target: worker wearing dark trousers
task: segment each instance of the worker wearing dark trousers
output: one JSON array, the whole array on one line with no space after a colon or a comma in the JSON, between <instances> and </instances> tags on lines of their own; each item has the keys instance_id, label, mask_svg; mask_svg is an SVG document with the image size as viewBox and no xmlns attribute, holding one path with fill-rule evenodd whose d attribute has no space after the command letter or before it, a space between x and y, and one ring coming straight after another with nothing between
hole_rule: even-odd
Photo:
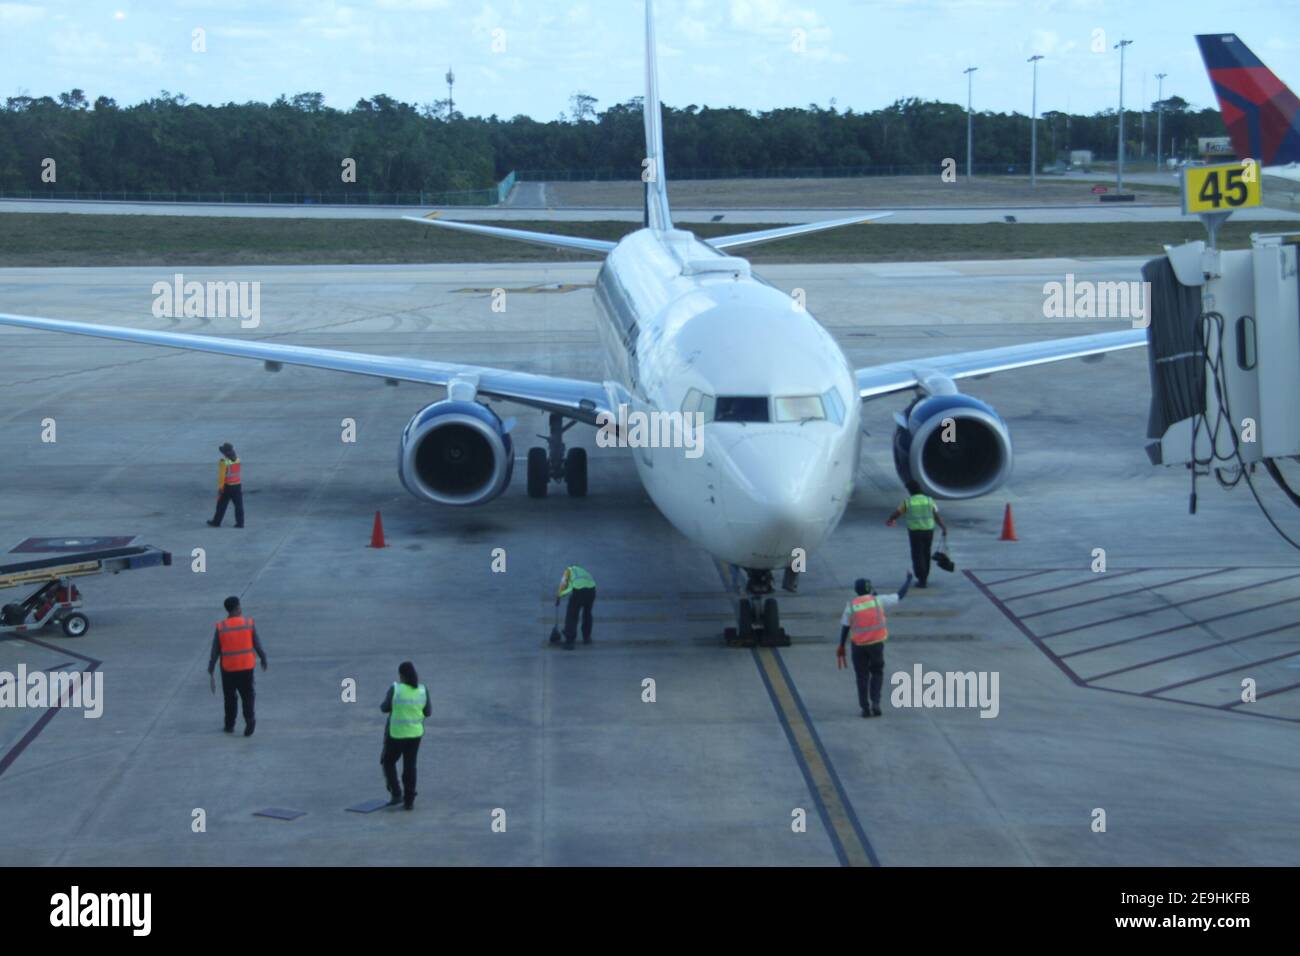
<instances>
[{"instance_id":1,"label":"worker wearing dark trousers","mask_svg":"<svg viewBox=\"0 0 1300 956\"><path fill-rule=\"evenodd\" d=\"M431 702L426 686L420 683L412 662L403 662L399 667L399 681L391 685L380 710L390 715L387 723L381 763L390 797L388 805L394 806L401 802L406 810L411 810L416 794L417 773L416 766L419 747L423 734L423 720L431 715ZM402 765L402 777L399 785L396 765L400 758Z\"/></svg>"},{"instance_id":2,"label":"worker wearing dark trousers","mask_svg":"<svg viewBox=\"0 0 1300 956\"><path fill-rule=\"evenodd\" d=\"M556 607L565 595L569 596L566 614L564 632L565 639L564 648L571 651L575 644L579 614L582 614L582 635L584 644L591 644L593 606L596 595L594 579L586 570L579 566L573 565L566 568L556 598Z\"/></svg>"},{"instance_id":3,"label":"worker wearing dark trousers","mask_svg":"<svg viewBox=\"0 0 1300 956\"><path fill-rule=\"evenodd\" d=\"M239 598L230 595L223 603L228 616L217 623L208 668L211 690L215 693L215 678L213 674L216 663L220 659L224 702L224 732L233 733L237 712L237 698L242 707L245 724L244 737L253 735L255 727L255 694L254 679L255 657L259 658L263 672L268 668L267 660L252 618L242 616Z\"/></svg>"},{"instance_id":4,"label":"worker wearing dark trousers","mask_svg":"<svg viewBox=\"0 0 1300 956\"><path fill-rule=\"evenodd\" d=\"M858 700L862 718L882 716L880 702L883 680L884 658L884 646L889 634L884 607L898 603L906 594L914 578L909 572L904 584L896 594L876 595L869 580L859 578L855 583L855 597L848 602L842 615L840 641L837 650L837 669L846 668L845 653L845 640L852 637L852 661L856 679Z\"/></svg>"},{"instance_id":5,"label":"worker wearing dark trousers","mask_svg":"<svg viewBox=\"0 0 1300 956\"><path fill-rule=\"evenodd\" d=\"M906 483L909 495L889 517L885 524L890 527L895 526L897 517L904 516L908 530L912 567L919 588L926 588L931 564L931 554L933 546L933 535L936 524L942 529L946 540L947 529L932 498L922 493L917 482L910 480Z\"/></svg>"},{"instance_id":6,"label":"worker wearing dark trousers","mask_svg":"<svg viewBox=\"0 0 1300 956\"><path fill-rule=\"evenodd\" d=\"M219 460L218 477L218 496L214 518L206 523L214 527L221 526L228 504L233 503L235 511L235 528L244 528L244 513L242 497L242 470L241 463L231 443L224 443L218 448L223 457Z\"/></svg>"}]
</instances>

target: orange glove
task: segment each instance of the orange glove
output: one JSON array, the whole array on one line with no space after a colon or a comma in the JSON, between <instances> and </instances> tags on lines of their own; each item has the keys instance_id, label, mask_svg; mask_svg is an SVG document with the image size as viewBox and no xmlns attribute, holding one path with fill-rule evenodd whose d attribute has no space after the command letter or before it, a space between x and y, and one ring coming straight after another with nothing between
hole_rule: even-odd
<instances>
[{"instance_id":1,"label":"orange glove","mask_svg":"<svg viewBox=\"0 0 1300 956\"><path fill-rule=\"evenodd\" d=\"M838 646L836 651L837 669L845 669L847 666L845 648L843 645Z\"/></svg>"}]
</instances>

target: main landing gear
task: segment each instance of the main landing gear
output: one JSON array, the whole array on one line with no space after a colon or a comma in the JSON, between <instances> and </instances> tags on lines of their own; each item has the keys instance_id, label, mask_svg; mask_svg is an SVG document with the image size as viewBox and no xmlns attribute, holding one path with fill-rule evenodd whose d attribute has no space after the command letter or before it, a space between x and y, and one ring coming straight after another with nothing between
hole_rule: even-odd
<instances>
[{"instance_id":1,"label":"main landing gear","mask_svg":"<svg viewBox=\"0 0 1300 956\"><path fill-rule=\"evenodd\" d=\"M789 637L780 625L778 601L771 595L774 589L772 571L764 569L747 569L748 578L744 593L737 598L737 625L724 629L724 638L727 646L750 647L782 647L790 645Z\"/></svg>"},{"instance_id":2,"label":"main landing gear","mask_svg":"<svg viewBox=\"0 0 1300 956\"><path fill-rule=\"evenodd\" d=\"M549 483L553 481L565 483L571 497L585 497L588 489L587 452L582 448L565 449L563 438L564 433L575 425L576 420L565 424L562 416L553 412L549 417L549 435L538 435L547 441L547 447L534 447L529 450L527 461L527 494L533 498L542 498L547 495Z\"/></svg>"}]
</instances>

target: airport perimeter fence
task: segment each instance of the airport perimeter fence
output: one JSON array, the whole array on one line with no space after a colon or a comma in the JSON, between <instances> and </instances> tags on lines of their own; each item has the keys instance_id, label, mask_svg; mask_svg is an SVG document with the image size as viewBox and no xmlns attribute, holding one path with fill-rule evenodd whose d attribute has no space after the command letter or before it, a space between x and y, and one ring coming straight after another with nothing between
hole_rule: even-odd
<instances>
[{"instance_id":1,"label":"airport perimeter fence","mask_svg":"<svg viewBox=\"0 0 1300 956\"><path fill-rule=\"evenodd\" d=\"M841 167L767 167L743 169L668 167L669 179L673 181L692 180L749 179L799 179L921 176L938 176L945 170L942 163L905 165L876 165ZM640 178L640 170L591 168L564 170L519 170L514 174L519 182L565 182L634 181ZM1029 163L975 163L972 170L975 175L1000 175L1029 176ZM1157 169L1154 159L1126 158L1125 167L1128 172L1153 171ZM1086 167L1067 168L1063 165L1044 163L1040 168L1040 175L1086 171ZM1095 157L1090 165L1105 171L1114 168L1115 158ZM965 162L958 157L955 171L959 177L966 174Z\"/></svg>"},{"instance_id":2,"label":"airport perimeter fence","mask_svg":"<svg viewBox=\"0 0 1300 956\"><path fill-rule=\"evenodd\" d=\"M913 165L882 165L847 167L770 167L743 169L668 167L669 180L776 179L858 178L884 176L939 175L944 170L941 163ZM640 178L639 170L617 169L577 169L573 170L522 170L515 173L519 181L549 182L635 181ZM1028 166L1018 166L1014 164L975 164L974 171L978 174L1028 174ZM959 164L958 173L964 173L964 164Z\"/></svg>"},{"instance_id":3,"label":"airport perimeter fence","mask_svg":"<svg viewBox=\"0 0 1300 956\"><path fill-rule=\"evenodd\" d=\"M447 192L372 193L368 192L318 193L234 192L229 191L187 193L167 191L70 191L54 190L28 191L0 190L0 199L195 204L411 206L493 206L501 202L515 182L508 176L502 183L489 189Z\"/></svg>"}]
</instances>

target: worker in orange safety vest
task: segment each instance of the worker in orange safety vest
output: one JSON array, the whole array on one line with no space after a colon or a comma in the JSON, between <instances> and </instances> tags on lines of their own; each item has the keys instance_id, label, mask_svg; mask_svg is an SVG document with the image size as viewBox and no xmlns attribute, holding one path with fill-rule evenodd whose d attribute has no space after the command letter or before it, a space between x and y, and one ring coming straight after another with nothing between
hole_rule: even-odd
<instances>
[{"instance_id":1,"label":"worker in orange safety vest","mask_svg":"<svg viewBox=\"0 0 1300 956\"><path fill-rule=\"evenodd\" d=\"M218 467L218 493L215 516L207 522L210 526L217 527L221 525L228 504L233 503L235 512L235 528L244 528L244 512L242 496L242 467L238 456L230 443L224 443L218 448L222 455Z\"/></svg>"},{"instance_id":2,"label":"worker in orange safety vest","mask_svg":"<svg viewBox=\"0 0 1300 956\"><path fill-rule=\"evenodd\" d=\"M837 655L837 668L845 669L845 641L851 637L853 666L857 685L858 700L862 718L882 716L880 701L883 679L884 658L883 653L888 634L885 606L897 604L906 594L913 580L913 575L909 572L903 585L896 594L875 594L869 579L861 578L855 582L855 596L846 604L841 620L841 632Z\"/></svg>"},{"instance_id":3,"label":"worker in orange safety vest","mask_svg":"<svg viewBox=\"0 0 1300 956\"><path fill-rule=\"evenodd\" d=\"M224 703L224 732L233 733L237 712L237 694L242 706L245 724L244 737L253 736L255 725L255 693L254 680L255 656L260 659L262 670L267 670L267 660L252 618L243 616L238 597L230 596L223 603L228 616L217 623L208 668L211 689L215 694L216 686L213 671L220 660Z\"/></svg>"}]
</instances>

